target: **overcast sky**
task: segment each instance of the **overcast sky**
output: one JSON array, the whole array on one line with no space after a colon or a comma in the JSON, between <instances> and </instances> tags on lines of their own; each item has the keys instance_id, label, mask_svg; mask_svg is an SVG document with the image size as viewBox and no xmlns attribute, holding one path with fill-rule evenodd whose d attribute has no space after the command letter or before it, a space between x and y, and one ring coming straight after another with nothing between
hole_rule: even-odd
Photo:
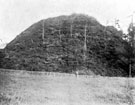
<instances>
[{"instance_id":1,"label":"overcast sky","mask_svg":"<svg viewBox=\"0 0 135 105\"><path fill-rule=\"evenodd\" d=\"M74 13L82 13L87 14L96 18L100 23L105 25L108 20L110 25L111 24L114 25L114 20L115 18L120 19L120 24L124 30L128 27L129 22L131 21L131 17L127 17L130 15L135 11L135 0L0 0L0 40L1 38L3 42L3 43L8 42L10 42L15 36L19 34L24 30L34 23L44 18L52 17L62 15L68 15ZM2 43L1 40L0 41L0 43Z\"/></svg>"}]
</instances>

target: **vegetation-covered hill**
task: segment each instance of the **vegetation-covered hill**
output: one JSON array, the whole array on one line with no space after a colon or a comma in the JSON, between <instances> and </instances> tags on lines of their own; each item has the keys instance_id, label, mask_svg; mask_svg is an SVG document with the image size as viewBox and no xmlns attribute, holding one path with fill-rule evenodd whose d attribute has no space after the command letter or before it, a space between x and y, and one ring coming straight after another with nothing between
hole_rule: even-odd
<instances>
[{"instance_id":1,"label":"vegetation-covered hill","mask_svg":"<svg viewBox=\"0 0 135 105\"><path fill-rule=\"evenodd\" d=\"M124 48L127 43L122 38L122 32L118 31L114 27L110 26L106 27L102 25L94 18L86 15L80 14L73 14L69 16L61 16L42 20L34 24L24 31L6 46L5 51L7 55L5 60L3 63L3 68L17 69L26 70L50 71L63 72L73 72L77 70L81 71L88 74L92 73L101 75L118 76L122 76L128 73L127 68L128 70L127 62L123 62L127 59L121 57L119 54Z\"/></svg>"}]
</instances>

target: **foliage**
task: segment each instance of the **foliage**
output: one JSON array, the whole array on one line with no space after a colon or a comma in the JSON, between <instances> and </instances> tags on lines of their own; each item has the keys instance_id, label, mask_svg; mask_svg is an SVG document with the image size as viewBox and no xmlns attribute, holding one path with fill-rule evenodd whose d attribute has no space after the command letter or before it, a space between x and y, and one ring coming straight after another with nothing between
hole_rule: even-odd
<instances>
[{"instance_id":1,"label":"foliage","mask_svg":"<svg viewBox=\"0 0 135 105\"><path fill-rule=\"evenodd\" d=\"M5 55L4 51L2 50L0 50L0 68L4 67L3 66L3 62Z\"/></svg>"}]
</instances>

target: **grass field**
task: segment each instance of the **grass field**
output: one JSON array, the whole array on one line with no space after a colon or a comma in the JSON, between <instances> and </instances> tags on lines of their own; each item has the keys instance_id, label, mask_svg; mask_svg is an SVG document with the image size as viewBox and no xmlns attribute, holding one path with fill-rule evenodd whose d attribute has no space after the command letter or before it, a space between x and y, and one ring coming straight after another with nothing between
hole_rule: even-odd
<instances>
[{"instance_id":1,"label":"grass field","mask_svg":"<svg viewBox=\"0 0 135 105\"><path fill-rule=\"evenodd\" d=\"M63 74L57 73L49 74L42 72L38 72L18 71L8 71L0 70L0 105L133 105L133 101L132 101L135 95L135 86L134 88L135 79L130 79L130 80L132 84L130 84L130 88L128 88L128 79L126 78L114 77L109 77L93 76L95 77L89 76L82 76L76 77L75 75L71 74Z\"/></svg>"}]
</instances>

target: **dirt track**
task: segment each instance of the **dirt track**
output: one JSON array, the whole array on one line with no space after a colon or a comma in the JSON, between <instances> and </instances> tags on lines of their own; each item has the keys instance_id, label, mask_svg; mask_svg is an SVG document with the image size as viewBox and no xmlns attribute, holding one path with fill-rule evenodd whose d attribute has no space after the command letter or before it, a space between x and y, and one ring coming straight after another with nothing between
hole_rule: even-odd
<instances>
[{"instance_id":1,"label":"dirt track","mask_svg":"<svg viewBox=\"0 0 135 105\"><path fill-rule=\"evenodd\" d=\"M32 73L24 71L17 71L5 72L0 70L0 105L129 105L130 97L128 97L127 86L127 80L126 78L106 77L90 77L80 76L77 78L73 75L60 74L58 75L47 75L46 73L34 72ZM135 91L135 87L133 85L132 88L132 96L135 96L134 91ZM132 78L132 85L135 83Z\"/></svg>"}]
</instances>

